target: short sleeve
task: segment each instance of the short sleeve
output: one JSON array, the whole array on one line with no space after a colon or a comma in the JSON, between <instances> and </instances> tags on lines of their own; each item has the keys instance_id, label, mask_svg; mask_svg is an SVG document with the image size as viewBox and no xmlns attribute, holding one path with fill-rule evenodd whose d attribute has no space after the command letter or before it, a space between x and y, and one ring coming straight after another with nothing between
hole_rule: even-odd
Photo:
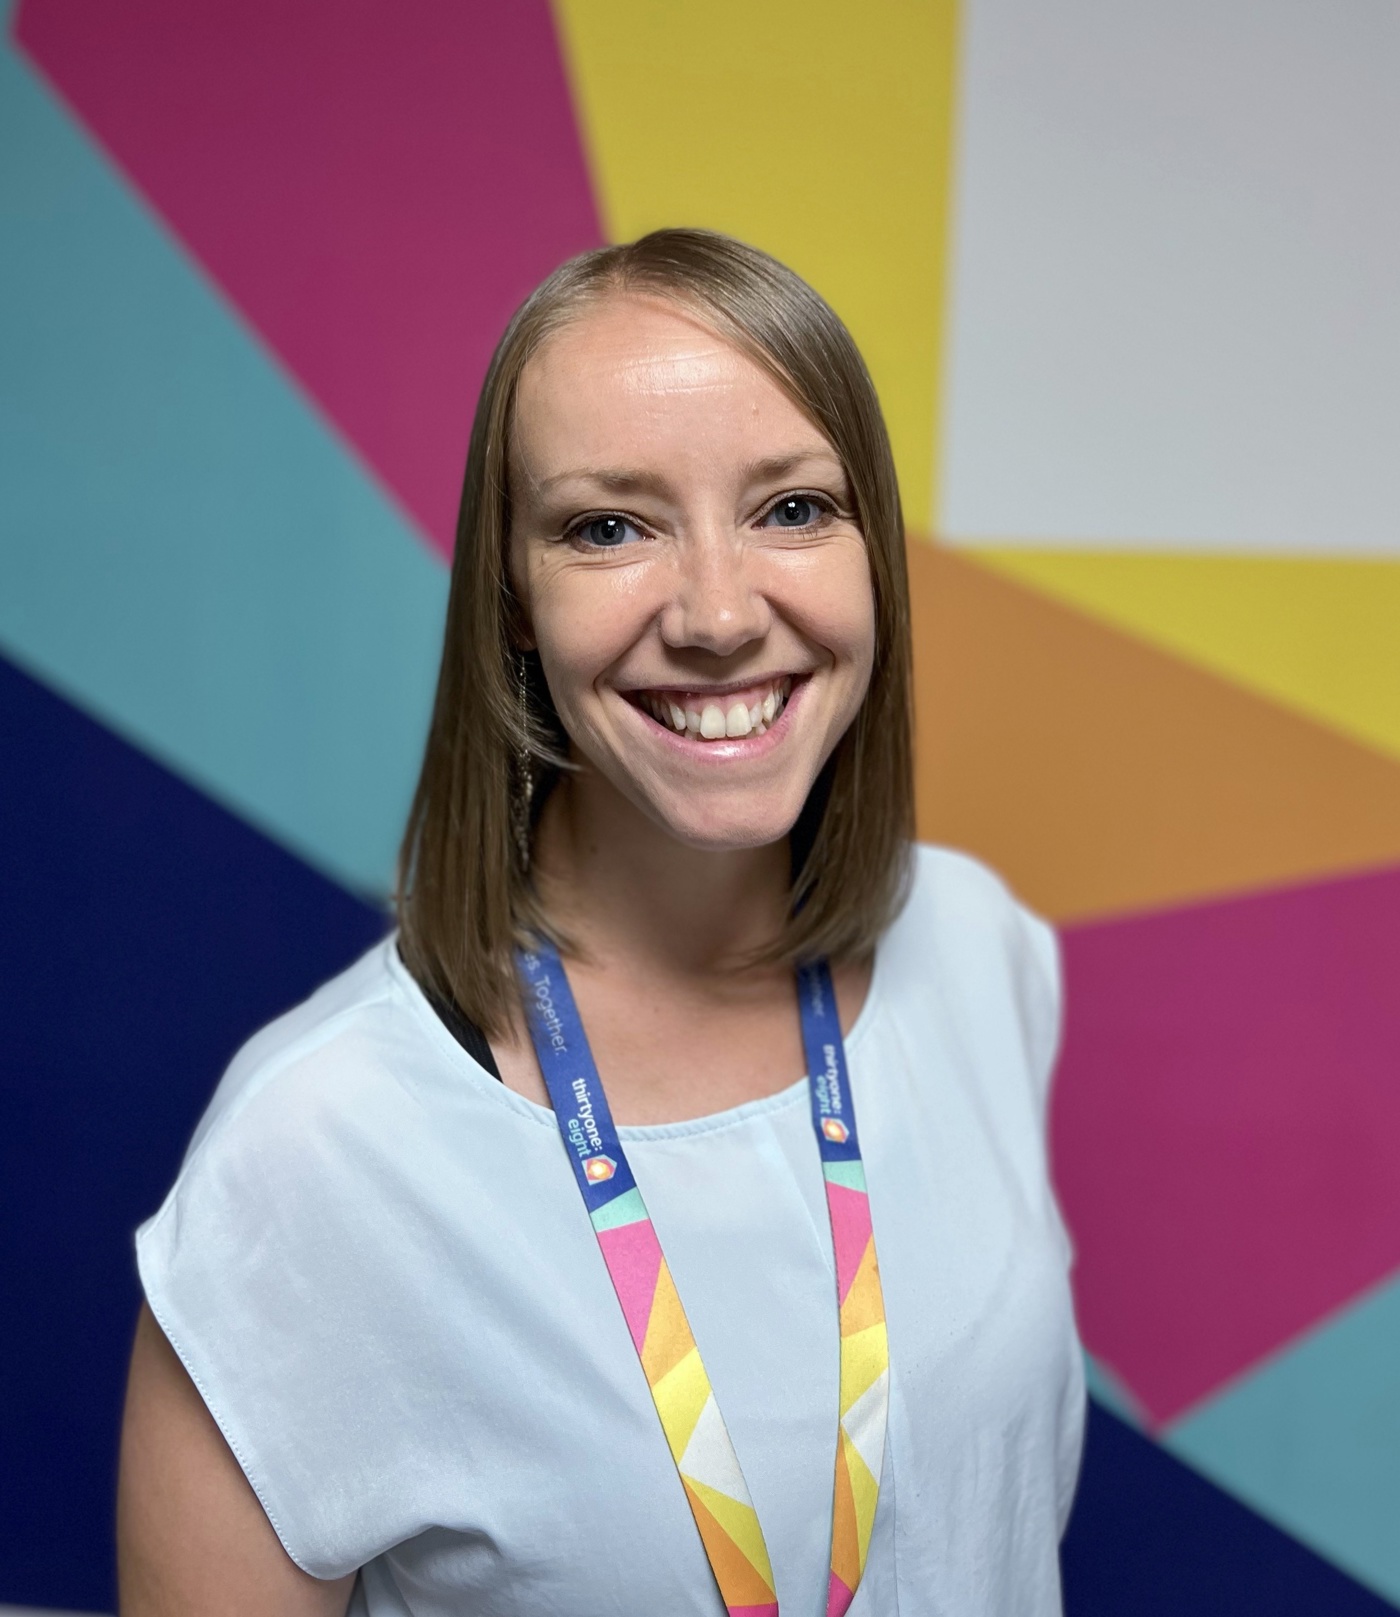
<instances>
[{"instance_id":1,"label":"short sleeve","mask_svg":"<svg viewBox=\"0 0 1400 1617\"><path fill-rule=\"evenodd\" d=\"M1042 1126L1046 1139L1047 1172L1053 1182L1049 1117L1051 1090L1063 1037L1064 1003L1062 956L1057 933L1044 920L1018 904L1015 909L1025 944L1019 970L1019 991L1037 1085ZM1082 1461L1087 1399L1082 1352L1072 1316L1068 1316L1070 1373L1061 1388L1055 1428L1056 1515L1059 1535L1067 1529ZM1052 1182L1049 1199L1050 1216L1068 1268L1074 1264L1074 1247Z\"/></svg>"},{"instance_id":2,"label":"short sleeve","mask_svg":"<svg viewBox=\"0 0 1400 1617\"><path fill-rule=\"evenodd\" d=\"M1042 1121L1047 1121L1050 1087L1061 1044L1063 1024L1063 976L1059 939L1053 928L1034 913L1017 903L1015 911L1023 942L1017 958L1017 991L1026 1027L1033 1069L1038 1084Z\"/></svg>"},{"instance_id":3,"label":"short sleeve","mask_svg":"<svg viewBox=\"0 0 1400 1617\"><path fill-rule=\"evenodd\" d=\"M346 1039L329 1037L272 1071L258 1070L220 1091L213 1120L202 1129L164 1205L136 1234L139 1274L151 1311L194 1382L292 1560L312 1575L328 1579L353 1570L417 1524L397 1520L394 1476L404 1457L381 1439L396 1427L383 1369L395 1324L411 1314L403 1290L419 1283L410 1265L397 1261L383 1234L402 1201L393 1164L410 1153L394 1147L420 1128L412 1100Z\"/></svg>"}]
</instances>

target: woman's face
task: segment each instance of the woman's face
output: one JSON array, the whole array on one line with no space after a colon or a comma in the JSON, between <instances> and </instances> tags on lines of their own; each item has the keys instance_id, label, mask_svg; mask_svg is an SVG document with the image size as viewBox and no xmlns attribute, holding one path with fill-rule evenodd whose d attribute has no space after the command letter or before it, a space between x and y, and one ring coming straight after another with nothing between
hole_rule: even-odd
<instances>
[{"instance_id":1,"label":"woman's face","mask_svg":"<svg viewBox=\"0 0 1400 1617\"><path fill-rule=\"evenodd\" d=\"M579 760L656 823L690 846L716 849L765 846L788 834L817 775L856 713L870 681L875 611L866 552L843 467L829 442L758 365L702 323L666 301L619 295L601 303L549 338L523 371L518 390L511 465L511 570L552 696Z\"/></svg>"}]
</instances>

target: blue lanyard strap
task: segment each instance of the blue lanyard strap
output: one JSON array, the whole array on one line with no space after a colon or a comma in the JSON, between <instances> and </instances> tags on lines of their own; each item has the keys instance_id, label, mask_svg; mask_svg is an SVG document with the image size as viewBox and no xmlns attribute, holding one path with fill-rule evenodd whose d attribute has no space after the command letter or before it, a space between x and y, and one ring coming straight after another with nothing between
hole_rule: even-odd
<instances>
[{"instance_id":1,"label":"blue lanyard strap","mask_svg":"<svg viewBox=\"0 0 1400 1617\"><path fill-rule=\"evenodd\" d=\"M824 1166L839 1163L861 1163L856 1120L850 1093L844 1044L830 971L825 959L801 965L796 972L800 1019L808 1076L813 1125Z\"/></svg>"},{"instance_id":2,"label":"blue lanyard strap","mask_svg":"<svg viewBox=\"0 0 1400 1617\"><path fill-rule=\"evenodd\" d=\"M636 1182L619 1140L608 1103L558 951L545 942L533 952L518 951L517 962L531 1035L559 1129L590 1217L615 1200L636 1190Z\"/></svg>"}]
</instances>

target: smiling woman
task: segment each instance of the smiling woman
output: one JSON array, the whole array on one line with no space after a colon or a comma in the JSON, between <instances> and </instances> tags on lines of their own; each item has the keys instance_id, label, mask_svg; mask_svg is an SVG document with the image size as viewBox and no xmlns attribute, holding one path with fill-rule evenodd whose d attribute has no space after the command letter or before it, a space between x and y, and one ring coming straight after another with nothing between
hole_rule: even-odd
<instances>
[{"instance_id":1,"label":"smiling woman","mask_svg":"<svg viewBox=\"0 0 1400 1617\"><path fill-rule=\"evenodd\" d=\"M667 231L570 261L528 299L503 337L483 387L469 450L437 702L404 846L397 935L245 1048L225 1077L166 1204L137 1237L147 1302L133 1359L120 1496L124 1611L404 1613L865 1613L1051 1614L1059 1609L1056 1548L1073 1489L1084 1407L1064 1237L1046 1175L1043 1110L1060 1018L1054 937L970 859L912 845L909 629L899 497L877 398L849 334L812 289L768 256L706 231Z\"/></svg>"},{"instance_id":2,"label":"smiling woman","mask_svg":"<svg viewBox=\"0 0 1400 1617\"><path fill-rule=\"evenodd\" d=\"M780 854L821 776L809 823L801 828L780 931L755 940L764 958L867 955L899 904L913 831L909 624L903 529L896 479L876 395L855 344L830 308L800 279L767 256L710 233L670 231L572 260L540 287L512 320L486 376L469 452L442 669L426 759L405 845L404 954L418 976L494 1032L516 999L510 949L524 932L559 936L559 916L539 900L540 882L511 853L528 759L530 813L541 812L572 746L589 756L582 787L606 779L617 794L609 808L662 828L667 889L674 883L674 838L712 846L730 817L739 840ZM652 707L692 744L663 750L643 715ZM765 747L756 736L768 696L790 714ZM739 741L739 705L750 714L747 746Z\"/></svg>"}]
</instances>

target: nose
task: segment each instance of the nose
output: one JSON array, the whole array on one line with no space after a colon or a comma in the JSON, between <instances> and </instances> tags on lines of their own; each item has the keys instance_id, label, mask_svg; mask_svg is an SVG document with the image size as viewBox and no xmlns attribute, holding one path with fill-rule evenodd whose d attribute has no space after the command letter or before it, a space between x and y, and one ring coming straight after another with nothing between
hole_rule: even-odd
<instances>
[{"instance_id":1,"label":"nose","mask_svg":"<svg viewBox=\"0 0 1400 1617\"><path fill-rule=\"evenodd\" d=\"M701 649L718 656L729 656L766 634L771 624L771 609L755 578L756 559L737 536L720 533L697 535L681 547L673 596L662 613L661 632L666 643L676 649Z\"/></svg>"}]
</instances>

